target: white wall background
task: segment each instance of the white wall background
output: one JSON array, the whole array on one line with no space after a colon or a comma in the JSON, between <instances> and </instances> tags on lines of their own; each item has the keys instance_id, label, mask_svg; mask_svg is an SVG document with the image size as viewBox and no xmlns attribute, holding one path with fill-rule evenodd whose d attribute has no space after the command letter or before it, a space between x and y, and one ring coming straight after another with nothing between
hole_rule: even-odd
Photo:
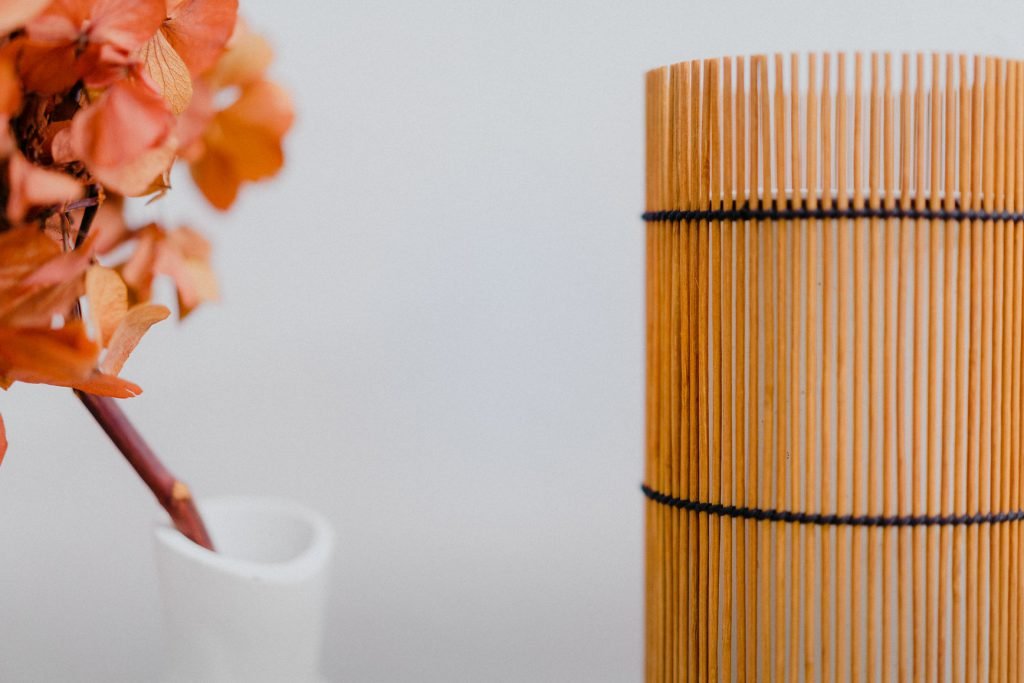
<instances>
[{"instance_id":1,"label":"white wall background","mask_svg":"<svg viewBox=\"0 0 1024 683\"><path fill-rule=\"evenodd\" d=\"M205 226L214 237L225 300L183 324L157 327L125 369L147 392L125 406L155 447L198 494L255 493L297 498L325 512L337 526L338 541L324 667L331 681L636 681L642 672L642 406L643 402L642 75L646 68L686 58L789 49L945 49L1024 55L1024 8L1017 2L653 2L590 3L564 0L375 2L242 0L244 12L278 47L276 74L292 88L300 112L282 178L246 193L235 211L223 218L202 210L189 192L178 191L155 212ZM160 669L160 625L149 528L159 508L73 397L62 390L19 385L0 398L12 447L0 471L0 682L150 681Z\"/></svg>"}]
</instances>

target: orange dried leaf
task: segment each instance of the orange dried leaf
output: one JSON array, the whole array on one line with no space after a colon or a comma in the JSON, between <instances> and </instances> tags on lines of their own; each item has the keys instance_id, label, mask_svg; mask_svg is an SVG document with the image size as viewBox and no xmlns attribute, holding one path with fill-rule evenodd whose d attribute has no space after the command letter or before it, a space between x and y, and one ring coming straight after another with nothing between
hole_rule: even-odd
<instances>
[{"instance_id":1,"label":"orange dried leaf","mask_svg":"<svg viewBox=\"0 0 1024 683\"><path fill-rule=\"evenodd\" d=\"M164 0L77 0L77 5L91 5L91 24L88 31L90 42L109 44L130 53L142 46L158 29L165 17L166 7ZM63 0L68 3L76 0Z\"/></svg>"},{"instance_id":2,"label":"orange dried leaf","mask_svg":"<svg viewBox=\"0 0 1024 683\"><path fill-rule=\"evenodd\" d=\"M161 30L187 66L192 76L197 76L214 64L222 53L236 25L238 0L168 0L167 17Z\"/></svg>"},{"instance_id":3,"label":"orange dried leaf","mask_svg":"<svg viewBox=\"0 0 1024 683\"><path fill-rule=\"evenodd\" d=\"M28 40L20 40L18 44L18 69L25 86L28 90L47 95L53 95L66 91L80 78L77 57L72 43L57 45L46 43L41 44Z\"/></svg>"},{"instance_id":4,"label":"orange dried leaf","mask_svg":"<svg viewBox=\"0 0 1024 683\"><path fill-rule=\"evenodd\" d=\"M73 148L87 166L109 167L132 162L147 152L162 145L171 131L173 117L161 95L138 78L123 80L110 87L95 103L79 111L73 119L71 130Z\"/></svg>"},{"instance_id":5,"label":"orange dried leaf","mask_svg":"<svg viewBox=\"0 0 1024 683\"><path fill-rule=\"evenodd\" d=\"M123 279L128 286L131 301L149 301L151 290L160 243L163 239L163 230L154 224L144 227L134 232L134 250L127 260L118 268Z\"/></svg>"},{"instance_id":6,"label":"orange dried leaf","mask_svg":"<svg viewBox=\"0 0 1024 683\"><path fill-rule=\"evenodd\" d=\"M121 278L114 270L94 264L86 273L85 289L88 300L90 314L101 346L108 346L112 338L128 311L128 302L127 287Z\"/></svg>"},{"instance_id":7,"label":"orange dried leaf","mask_svg":"<svg viewBox=\"0 0 1024 683\"><path fill-rule=\"evenodd\" d=\"M71 309L74 301L85 291L81 277L75 277L51 286L39 287L26 287L14 292L8 292L7 299L0 304L0 319L4 324L19 325L47 325L55 315L67 315Z\"/></svg>"},{"instance_id":8,"label":"orange dried leaf","mask_svg":"<svg viewBox=\"0 0 1024 683\"><path fill-rule=\"evenodd\" d=\"M118 377L96 371L86 379L71 386L76 389L95 395L117 398L131 398L141 394L142 390L138 385Z\"/></svg>"},{"instance_id":9,"label":"orange dried leaf","mask_svg":"<svg viewBox=\"0 0 1024 683\"><path fill-rule=\"evenodd\" d=\"M24 25L37 14L47 5L49 0L0 0L0 34L5 34Z\"/></svg>"},{"instance_id":10,"label":"orange dried leaf","mask_svg":"<svg viewBox=\"0 0 1024 683\"><path fill-rule=\"evenodd\" d=\"M229 209L236 199L243 179L235 172L231 158L215 147L207 146L203 154L190 164L190 170L193 180L207 200L216 208L222 211Z\"/></svg>"},{"instance_id":11,"label":"orange dried leaf","mask_svg":"<svg viewBox=\"0 0 1024 683\"><path fill-rule=\"evenodd\" d=\"M0 58L0 113L9 117L15 115L22 106L22 85L18 76L12 56L8 53L4 53Z\"/></svg>"},{"instance_id":12,"label":"orange dried leaf","mask_svg":"<svg viewBox=\"0 0 1024 683\"><path fill-rule=\"evenodd\" d=\"M128 230L123 213L124 207L124 201L123 197L116 195L107 198L99 207L94 218L90 234L95 235L97 253L105 254L118 246L126 237Z\"/></svg>"},{"instance_id":13,"label":"orange dried leaf","mask_svg":"<svg viewBox=\"0 0 1024 683\"><path fill-rule=\"evenodd\" d=\"M0 232L0 291L15 286L45 262L61 253L60 246L31 227L24 227Z\"/></svg>"},{"instance_id":14,"label":"orange dried leaf","mask_svg":"<svg viewBox=\"0 0 1024 683\"><path fill-rule=\"evenodd\" d=\"M191 164L192 177L202 192L216 208L224 210L230 207L242 182L259 180L274 175L283 165L282 138L293 122L293 111L289 96L282 88L268 81L258 81L245 87L239 99L226 109L215 115L202 139L203 151Z\"/></svg>"},{"instance_id":15,"label":"orange dried leaf","mask_svg":"<svg viewBox=\"0 0 1024 683\"><path fill-rule=\"evenodd\" d=\"M94 370L100 347L88 338L84 325L79 321L71 321L62 328L54 329L39 327L18 327L0 326L0 375L11 381L71 386L88 378Z\"/></svg>"},{"instance_id":16,"label":"orange dried leaf","mask_svg":"<svg viewBox=\"0 0 1024 683\"><path fill-rule=\"evenodd\" d=\"M40 168L30 163L19 152L10 156L8 169L9 191L7 207L7 215L10 221L16 223L22 220L31 206L44 206L73 200L82 196L83 188L76 180L65 174Z\"/></svg>"},{"instance_id":17,"label":"orange dried leaf","mask_svg":"<svg viewBox=\"0 0 1024 683\"><path fill-rule=\"evenodd\" d=\"M204 80L214 89L230 86L242 86L262 79L273 58L273 51L264 37L251 31L240 21L234 34L228 44L228 48L212 68L204 76Z\"/></svg>"},{"instance_id":18,"label":"orange dried leaf","mask_svg":"<svg viewBox=\"0 0 1024 683\"><path fill-rule=\"evenodd\" d=\"M184 111L191 101L193 89L191 76L185 63L168 41L163 31L159 31L140 49L139 56L158 90L170 106L172 112L176 115Z\"/></svg>"},{"instance_id":19,"label":"orange dried leaf","mask_svg":"<svg viewBox=\"0 0 1024 683\"><path fill-rule=\"evenodd\" d=\"M101 371L113 375L117 375L130 354L135 348L143 336L152 325L165 319L169 316L170 312L165 306L153 304L140 304L129 310L120 323L110 339L107 352L100 366Z\"/></svg>"},{"instance_id":20,"label":"orange dried leaf","mask_svg":"<svg viewBox=\"0 0 1024 683\"><path fill-rule=\"evenodd\" d=\"M90 169L95 177L107 188L122 195L131 197L148 195L158 191L164 186L163 178L174 161L177 145L176 140L172 135L161 145L147 151L132 161L117 165L107 166L94 165Z\"/></svg>"},{"instance_id":21,"label":"orange dried leaf","mask_svg":"<svg viewBox=\"0 0 1024 683\"><path fill-rule=\"evenodd\" d=\"M92 244L88 239L81 249L64 255L57 243L33 228L25 227L0 234L0 324L9 325L40 326L48 325L53 315L67 313L75 299L82 293L84 285L82 276L89 264L92 252Z\"/></svg>"}]
</instances>

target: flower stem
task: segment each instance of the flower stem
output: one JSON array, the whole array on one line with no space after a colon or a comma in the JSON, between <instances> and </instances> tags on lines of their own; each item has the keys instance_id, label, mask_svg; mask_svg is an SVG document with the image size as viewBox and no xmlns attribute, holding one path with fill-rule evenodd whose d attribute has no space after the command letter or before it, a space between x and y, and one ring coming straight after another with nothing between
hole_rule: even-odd
<instances>
[{"instance_id":1,"label":"flower stem","mask_svg":"<svg viewBox=\"0 0 1024 683\"><path fill-rule=\"evenodd\" d=\"M114 399L90 394L75 390L75 393L156 497L158 501L168 513L175 527L184 535L202 547L213 550L213 544L186 485L175 477L158 458L132 424Z\"/></svg>"}]
</instances>

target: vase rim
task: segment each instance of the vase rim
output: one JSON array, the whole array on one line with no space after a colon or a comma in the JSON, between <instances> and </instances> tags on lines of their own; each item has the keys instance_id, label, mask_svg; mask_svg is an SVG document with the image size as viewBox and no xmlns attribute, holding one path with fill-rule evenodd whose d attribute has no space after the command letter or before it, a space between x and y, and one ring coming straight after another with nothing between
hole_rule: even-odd
<instances>
[{"instance_id":1,"label":"vase rim","mask_svg":"<svg viewBox=\"0 0 1024 683\"><path fill-rule=\"evenodd\" d=\"M217 572L274 583L292 583L306 580L320 571L330 557L333 546L333 532L331 524L319 513L295 501L272 497L232 495L211 497L196 501L202 515L216 518L217 513L251 511L258 514L271 514L297 521L309 530L309 539L297 553L283 560L256 560L211 551L198 545L179 532L166 520L159 521L154 530L156 542L184 557ZM216 545L215 527L211 531Z\"/></svg>"}]
</instances>

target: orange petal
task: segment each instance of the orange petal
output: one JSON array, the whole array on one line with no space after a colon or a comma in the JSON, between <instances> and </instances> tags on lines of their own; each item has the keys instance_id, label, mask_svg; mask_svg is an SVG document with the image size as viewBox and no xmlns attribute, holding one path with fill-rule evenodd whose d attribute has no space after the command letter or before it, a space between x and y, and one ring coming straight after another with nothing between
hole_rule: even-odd
<instances>
[{"instance_id":1,"label":"orange petal","mask_svg":"<svg viewBox=\"0 0 1024 683\"><path fill-rule=\"evenodd\" d=\"M9 54L5 54L0 57L0 113L11 117L20 110L22 102L22 86L16 70L13 57Z\"/></svg>"},{"instance_id":2,"label":"orange petal","mask_svg":"<svg viewBox=\"0 0 1024 683\"><path fill-rule=\"evenodd\" d=\"M46 287L26 288L16 293L7 292L4 300L0 304L0 323L9 325L30 326L46 326L51 322L54 315L67 315L76 299L85 291L81 277L75 277L67 281Z\"/></svg>"},{"instance_id":3,"label":"orange petal","mask_svg":"<svg viewBox=\"0 0 1024 683\"><path fill-rule=\"evenodd\" d=\"M201 157L203 146L200 139L215 116L214 101L215 94L212 89L204 82L200 80L193 83L193 89L192 98L187 109L178 116L176 128L174 134L179 142L178 155L191 161Z\"/></svg>"},{"instance_id":4,"label":"orange petal","mask_svg":"<svg viewBox=\"0 0 1024 683\"><path fill-rule=\"evenodd\" d=\"M0 322L9 325L48 326L54 314L66 314L75 300L84 290L82 275L88 266L92 251L92 244L87 240L82 249L63 255L57 243L35 229L28 227L9 231L0 238Z\"/></svg>"},{"instance_id":5,"label":"orange petal","mask_svg":"<svg viewBox=\"0 0 1024 683\"><path fill-rule=\"evenodd\" d=\"M153 304L140 304L129 310L115 331L110 339L107 352L100 366L101 371L113 375L118 375L125 361L152 325L165 319L169 316L170 312L165 306Z\"/></svg>"},{"instance_id":6,"label":"orange petal","mask_svg":"<svg viewBox=\"0 0 1024 683\"><path fill-rule=\"evenodd\" d=\"M138 55L159 91L170 106L172 112L176 115L184 111L191 101L193 89L189 70L182 58L168 41L163 31L158 31L141 49Z\"/></svg>"},{"instance_id":7,"label":"orange petal","mask_svg":"<svg viewBox=\"0 0 1024 683\"><path fill-rule=\"evenodd\" d=\"M65 174L40 168L30 163L18 152L10 157L8 170L9 184L9 194L7 206L7 216L13 223L21 222L30 207L54 204L73 200L82 196L83 188L76 180Z\"/></svg>"},{"instance_id":8,"label":"orange petal","mask_svg":"<svg viewBox=\"0 0 1024 683\"><path fill-rule=\"evenodd\" d=\"M120 195L109 196L100 204L93 221L92 227L90 232L96 236L96 251L100 254L105 254L120 245L126 237L128 230L123 213L124 201Z\"/></svg>"},{"instance_id":9,"label":"orange petal","mask_svg":"<svg viewBox=\"0 0 1024 683\"><path fill-rule=\"evenodd\" d=\"M0 373L15 381L71 386L88 378L93 371L99 352L99 347L87 337L84 325L79 321L72 321L60 329L13 327L0 326Z\"/></svg>"},{"instance_id":10,"label":"orange petal","mask_svg":"<svg viewBox=\"0 0 1024 683\"><path fill-rule=\"evenodd\" d=\"M148 301L155 273L155 266L158 254L158 244L163 238L163 230L155 225L149 225L135 232L134 250L125 263L119 267L119 271L128 286L131 300L136 301Z\"/></svg>"},{"instance_id":11,"label":"orange petal","mask_svg":"<svg viewBox=\"0 0 1024 683\"><path fill-rule=\"evenodd\" d=\"M167 237L169 242L187 259L197 259L205 261L210 258L212 251L211 244L203 234L184 225L168 233Z\"/></svg>"},{"instance_id":12,"label":"orange petal","mask_svg":"<svg viewBox=\"0 0 1024 683\"><path fill-rule=\"evenodd\" d=\"M177 145L177 139L170 135L162 145L151 149L129 162L107 166L94 165L89 168L95 177L109 190L125 196L141 196L150 194L165 186L162 178L174 161Z\"/></svg>"},{"instance_id":13,"label":"orange petal","mask_svg":"<svg viewBox=\"0 0 1024 683\"><path fill-rule=\"evenodd\" d=\"M96 329L101 346L107 346L118 327L128 312L128 302L127 287L116 271L95 264L86 272L85 290L88 301L90 316Z\"/></svg>"},{"instance_id":14,"label":"orange petal","mask_svg":"<svg viewBox=\"0 0 1024 683\"><path fill-rule=\"evenodd\" d=\"M138 49L157 31L165 18L166 7L165 0L92 0L91 23L89 30L89 41L95 43L106 43L120 48L129 53Z\"/></svg>"},{"instance_id":15,"label":"orange petal","mask_svg":"<svg viewBox=\"0 0 1024 683\"><path fill-rule=\"evenodd\" d=\"M216 117L217 128L207 141L208 145L217 147L230 159L235 172L243 180L255 181L274 175L283 165L282 137L291 125L293 118L293 112L288 95L282 88L268 81L260 81L245 88L240 98Z\"/></svg>"},{"instance_id":16,"label":"orange petal","mask_svg":"<svg viewBox=\"0 0 1024 683\"><path fill-rule=\"evenodd\" d=\"M19 72L27 90L47 95L53 95L67 91L79 78L76 63L76 57L73 43L59 45L39 44L29 41L20 41L17 62Z\"/></svg>"},{"instance_id":17,"label":"orange petal","mask_svg":"<svg viewBox=\"0 0 1024 683\"><path fill-rule=\"evenodd\" d=\"M245 85L261 79L272 61L273 54L269 43L261 36L250 31L243 23L239 22L226 50L211 70L204 75L204 80L214 88Z\"/></svg>"},{"instance_id":18,"label":"orange petal","mask_svg":"<svg viewBox=\"0 0 1024 683\"><path fill-rule=\"evenodd\" d=\"M36 228L26 227L0 232L0 291L16 285L45 262L61 253L61 246L41 233Z\"/></svg>"},{"instance_id":19,"label":"orange petal","mask_svg":"<svg viewBox=\"0 0 1024 683\"><path fill-rule=\"evenodd\" d=\"M50 44L65 43L73 43L77 41L85 25L90 19L92 7L95 3L91 0L53 0L47 7L26 25L26 33L31 40Z\"/></svg>"},{"instance_id":20,"label":"orange petal","mask_svg":"<svg viewBox=\"0 0 1024 683\"><path fill-rule=\"evenodd\" d=\"M235 124L247 127L258 127L279 138L288 131L294 120L294 111L289 93L271 80L259 80L244 87L239 98L222 112L227 125Z\"/></svg>"},{"instance_id":21,"label":"orange petal","mask_svg":"<svg viewBox=\"0 0 1024 683\"><path fill-rule=\"evenodd\" d=\"M15 29L23 26L31 19L43 10L50 0L0 0L0 34L7 34Z\"/></svg>"},{"instance_id":22,"label":"orange petal","mask_svg":"<svg viewBox=\"0 0 1024 683\"><path fill-rule=\"evenodd\" d=\"M196 260L185 260L181 267L186 276L178 281L177 295L179 310L179 318L184 319L200 304L211 301L216 301L219 297L219 289L215 274L211 266L207 263Z\"/></svg>"},{"instance_id":23,"label":"orange petal","mask_svg":"<svg viewBox=\"0 0 1024 683\"><path fill-rule=\"evenodd\" d=\"M204 154L190 164L190 170L193 180L202 193L215 208L223 211L228 209L235 202L242 179L235 173L232 161L228 156L215 148L208 148Z\"/></svg>"},{"instance_id":24,"label":"orange petal","mask_svg":"<svg viewBox=\"0 0 1024 683\"><path fill-rule=\"evenodd\" d=\"M91 394L116 398L132 398L142 393L142 389L137 385L121 378L97 372L95 372L85 380L74 383L71 387Z\"/></svg>"},{"instance_id":25,"label":"orange petal","mask_svg":"<svg viewBox=\"0 0 1024 683\"><path fill-rule=\"evenodd\" d=\"M238 0L172 0L168 4L168 19L164 24L162 30L166 35L167 39L184 61L193 77L198 75L214 64L222 53L236 25L238 4Z\"/></svg>"},{"instance_id":26,"label":"orange petal","mask_svg":"<svg viewBox=\"0 0 1024 683\"><path fill-rule=\"evenodd\" d=\"M139 78L128 78L115 83L93 104L79 111L73 119L71 131L73 148L88 167L111 167L132 162L165 142L175 121L161 95Z\"/></svg>"}]
</instances>

